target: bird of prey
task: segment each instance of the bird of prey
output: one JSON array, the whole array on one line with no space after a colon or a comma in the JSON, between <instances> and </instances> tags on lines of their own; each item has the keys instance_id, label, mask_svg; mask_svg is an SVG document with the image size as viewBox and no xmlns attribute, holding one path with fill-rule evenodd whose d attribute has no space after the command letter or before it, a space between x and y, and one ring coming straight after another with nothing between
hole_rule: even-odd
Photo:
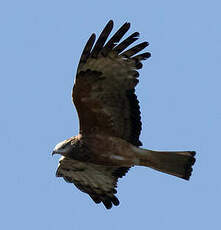
<instances>
[{"instance_id":1,"label":"bird of prey","mask_svg":"<svg viewBox=\"0 0 221 230\"><path fill-rule=\"evenodd\" d=\"M56 174L57 177L63 177L65 181L72 183L79 189L89 195L95 203L103 203L108 210L114 205L119 205L119 201L116 195L117 180L127 173L131 166L144 166L188 180L191 177L192 167L195 161L195 151L156 151L140 148L142 144L139 138L141 130L141 125L140 106L135 91L135 87L138 83L139 74L137 70L142 68L142 62L151 56L149 52L139 53L143 49L148 46L148 42L143 42L128 49L131 44L137 40L139 36L138 32L133 33L122 41L120 41L130 27L130 23L124 23L111 38L107 42L107 39L113 28L113 22L111 19L104 28L96 42L94 33L91 35L84 48L78 65L76 77L72 93L73 102L77 110L79 121L79 134L61 142L55 146L52 154L58 154L62 155L59 161L59 165Z\"/></svg>"}]
</instances>

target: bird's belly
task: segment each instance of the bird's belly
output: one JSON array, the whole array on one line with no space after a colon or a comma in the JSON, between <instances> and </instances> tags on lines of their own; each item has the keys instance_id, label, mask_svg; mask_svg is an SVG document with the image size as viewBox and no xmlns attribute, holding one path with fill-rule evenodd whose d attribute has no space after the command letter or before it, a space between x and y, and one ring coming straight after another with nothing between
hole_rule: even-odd
<instances>
[{"instance_id":1,"label":"bird's belly","mask_svg":"<svg viewBox=\"0 0 221 230\"><path fill-rule=\"evenodd\" d=\"M101 165L112 166L123 166L128 167L132 166L136 164L136 157L133 151L132 145L124 140L120 139L121 138L107 136L97 135L93 135L93 137L89 137L85 140L90 150L90 157L89 161L92 163Z\"/></svg>"}]
</instances>

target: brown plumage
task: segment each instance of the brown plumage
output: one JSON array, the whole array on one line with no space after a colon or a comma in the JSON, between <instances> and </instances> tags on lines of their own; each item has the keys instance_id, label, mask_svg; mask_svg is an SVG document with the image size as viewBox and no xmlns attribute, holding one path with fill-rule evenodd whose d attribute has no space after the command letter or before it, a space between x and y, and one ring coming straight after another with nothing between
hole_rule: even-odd
<instances>
[{"instance_id":1,"label":"brown plumage","mask_svg":"<svg viewBox=\"0 0 221 230\"><path fill-rule=\"evenodd\" d=\"M74 104L78 113L80 130L78 136L72 137L56 145L53 153L62 154L56 174L57 177L62 177L68 182L72 183L83 192L88 193L95 203L103 203L108 209L115 205L119 205L119 201L115 194L117 193L116 188L118 179L125 175L132 166L137 165L146 166L188 180L191 174L195 152L191 151L169 152L162 152L149 150L140 148L142 144L139 138L141 130L141 120L139 103L135 94L135 86L137 85L139 74L137 70L143 67L141 62L150 57L149 51L138 55L149 43L143 42L129 49L125 50L130 45L138 39L139 33L135 32L127 38L121 42L120 41L130 27L130 23L125 23L107 42L107 39L113 28L113 22L111 19L103 30L95 44L95 34L91 35L82 53L79 63L72 95Z\"/></svg>"}]
</instances>

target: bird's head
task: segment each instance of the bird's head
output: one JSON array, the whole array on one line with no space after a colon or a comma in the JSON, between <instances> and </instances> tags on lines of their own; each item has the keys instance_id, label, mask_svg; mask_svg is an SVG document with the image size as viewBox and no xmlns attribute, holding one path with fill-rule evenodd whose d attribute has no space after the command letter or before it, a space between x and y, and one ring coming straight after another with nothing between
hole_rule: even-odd
<instances>
[{"instance_id":1,"label":"bird's head","mask_svg":"<svg viewBox=\"0 0 221 230\"><path fill-rule=\"evenodd\" d=\"M69 139L63 141L57 144L53 150L52 155L57 154L64 155L62 156L68 157L71 153L73 150L73 146L74 148L72 141L73 143L73 138L69 138Z\"/></svg>"}]
</instances>

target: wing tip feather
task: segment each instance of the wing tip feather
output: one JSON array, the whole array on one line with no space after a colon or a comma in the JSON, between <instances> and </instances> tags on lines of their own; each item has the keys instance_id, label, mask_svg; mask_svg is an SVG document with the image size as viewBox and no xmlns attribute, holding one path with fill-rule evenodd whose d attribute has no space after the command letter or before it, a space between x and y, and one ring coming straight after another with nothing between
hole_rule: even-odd
<instances>
[{"instance_id":1,"label":"wing tip feather","mask_svg":"<svg viewBox=\"0 0 221 230\"><path fill-rule=\"evenodd\" d=\"M149 43L147 42L143 42L135 46L128 50L124 51L125 49L138 39L140 35L139 32L135 32L121 42L120 41L125 34L129 29L131 25L131 23L129 22L125 22L109 40L105 46L105 43L114 26L114 22L113 19L110 19L100 34L95 44L94 44L96 37L95 33L92 33L83 51L80 59L79 66L80 68L87 62L88 58L96 58L99 54L100 53L104 56L106 56L111 50L115 51L118 55L120 55L124 56L128 58L132 58L132 56L139 52L149 45ZM146 57L143 56L142 60L148 59L147 58L151 56Z\"/></svg>"}]
</instances>

